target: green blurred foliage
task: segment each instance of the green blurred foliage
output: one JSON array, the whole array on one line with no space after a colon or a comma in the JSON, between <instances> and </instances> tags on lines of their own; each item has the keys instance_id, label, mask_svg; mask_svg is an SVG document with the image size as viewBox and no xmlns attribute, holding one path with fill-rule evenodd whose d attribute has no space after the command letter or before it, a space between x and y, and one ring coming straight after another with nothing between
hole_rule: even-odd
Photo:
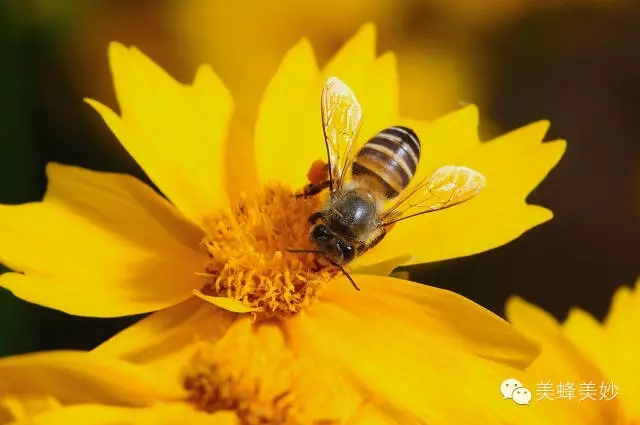
<instances>
[{"instance_id":1,"label":"green blurred foliage","mask_svg":"<svg viewBox=\"0 0 640 425\"><path fill-rule=\"evenodd\" d=\"M56 53L62 41L73 33L74 23L78 23L78 15L86 11L94 1L80 2L57 1L23 2L0 2L0 92L4 96L0 106L0 204L17 204L41 200L46 186L45 163L53 160L84 165L87 161L94 169L103 167L119 170L94 151L92 155L80 149L86 136L82 130L91 124L83 118L74 120L81 123L77 132L64 131L52 118L52 111L59 107L64 115L77 115L76 105L82 105L81 95L70 102L65 102L65 96L57 96L58 92L69 93L63 79L58 78L59 70L56 65ZM91 348L118 330L138 319L130 318L111 321L80 319L27 303L0 288L0 356L53 348ZM53 101L44 101L48 92ZM8 270L0 264L0 273Z\"/></svg>"},{"instance_id":2,"label":"green blurred foliage","mask_svg":"<svg viewBox=\"0 0 640 425\"><path fill-rule=\"evenodd\" d=\"M0 91L3 95L3 100L0 104L0 177L0 202L7 204L15 204L37 199L41 196L44 183L43 166L32 127L31 116L33 94L24 76L29 73L26 57L29 50L29 28L24 21L15 16L12 9L8 9L9 5L3 3L0 7ZM23 303L13 297L6 291L0 291L0 355L21 351L27 351L35 347L33 339L33 325ZM4 267L0 266L0 272L4 271Z\"/></svg>"}]
</instances>

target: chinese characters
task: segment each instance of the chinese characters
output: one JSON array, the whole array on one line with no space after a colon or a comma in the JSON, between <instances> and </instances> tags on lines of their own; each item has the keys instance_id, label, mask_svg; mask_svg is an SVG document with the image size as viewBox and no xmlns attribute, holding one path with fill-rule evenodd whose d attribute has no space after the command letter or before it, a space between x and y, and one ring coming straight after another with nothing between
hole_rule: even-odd
<instances>
[{"instance_id":1,"label":"chinese characters","mask_svg":"<svg viewBox=\"0 0 640 425\"><path fill-rule=\"evenodd\" d=\"M579 402L592 401L610 401L617 397L619 393L619 388L613 381L609 382L602 381L599 385L592 381L584 381L580 383L576 383L568 381L564 382L552 383L550 380L538 382L535 393L537 401L562 399L567 400L574 400Z\"/></svg>"}]
</instances>

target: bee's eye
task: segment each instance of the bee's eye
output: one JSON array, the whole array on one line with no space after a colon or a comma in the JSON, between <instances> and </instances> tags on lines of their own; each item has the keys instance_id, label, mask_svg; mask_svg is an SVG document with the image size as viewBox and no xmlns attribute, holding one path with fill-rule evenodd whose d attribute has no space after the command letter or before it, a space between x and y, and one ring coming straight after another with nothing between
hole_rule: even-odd
<instances>
[{"instance_id":1,"label":"bee's eye","mask_svg":"<svg viewBox=\"0 0 640 425\"><path fill-rule=\"evenodd\" d=\"M312 231L312 237L315 239L321 239L326 238L328 237L328 233L327 228L323 225L319 225L315 227L314 227Z\"/></svg>"},{"instance_id":2,"label":"bee's eye","mask_svg":"<svg viewBox=\"0 0 640 425\"><path fill-rule=\"evenodd\" d=\"M355 250L353 246L351 245L342 243L340 247L343 258L344 261L348 262L350 261L354 258L355 254Z\"/></svg>"}]
</instances>

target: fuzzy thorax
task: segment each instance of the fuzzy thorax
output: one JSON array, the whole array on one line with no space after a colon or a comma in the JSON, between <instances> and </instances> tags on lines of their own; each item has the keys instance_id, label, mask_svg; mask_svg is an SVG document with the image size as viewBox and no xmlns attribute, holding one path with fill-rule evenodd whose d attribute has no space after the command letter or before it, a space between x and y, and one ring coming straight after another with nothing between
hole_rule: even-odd
<instances>
[{"instance_id":1,"label":"fuzzy thorax","mask_svg":"<svg viewBox=\"0 0 640 425\"><path fill-rule=\"evenodd\" d=\"M210 217L202 244L210 256L205 270L210 279L200 290L206 296L231 298L255 310L256 314L263 318L296 314L313 303L322 287L339 272L319 255L290 253L286 249L310 249L308 235L310 227L308 218L321 204L321 197L296 198L291 190L281 185L269 185L254 196L243 196L230 210Z\"/></svg>"}]
</instances>

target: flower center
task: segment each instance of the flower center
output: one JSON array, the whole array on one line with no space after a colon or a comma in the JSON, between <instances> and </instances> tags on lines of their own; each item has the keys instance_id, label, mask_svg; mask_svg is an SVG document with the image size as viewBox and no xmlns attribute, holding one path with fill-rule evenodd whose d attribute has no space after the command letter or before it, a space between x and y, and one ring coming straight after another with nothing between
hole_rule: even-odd
<instances>
[{"instance_id":1,"label":"flower center","mask_svg":"<svg viewBox=\"0 0 640 425\"><path fill-rule=\"evenodd\" d=\"M203 344L199 353L192 361L185 377L184 386L190 394L190 400L197 408L210 413L222 411L233 411L244 425L332 425L338 422L329 418L319 418L308 408L305 397L301 397L300 388L305 388L301 378L305 375L303 369L287 346L284 333L276 321L264 321L259 324L253 323L249 317L240 316L221 339L214 344Z\"/></svg>"},{"instance_id":2,"label":"flower center","mask_svg":"<svg viewBox=\"0 0 640 425\"><path fill-rule=\"evenodd\" d=\"M209 255L205 271L211 278L200 290L206 296L232 298L255 310L256 314L264 318L296 314L316 300L319 290L339 271L321 256L309 253L288 253L288 249L311 249L308 239L310 227L308 218L322 203L321 197L296 198L290 189L281 185L269 185L252 197L244 196L228 211L212 215L206 224L206 235L202 242Z\"/></svg>"}]
</instances>

